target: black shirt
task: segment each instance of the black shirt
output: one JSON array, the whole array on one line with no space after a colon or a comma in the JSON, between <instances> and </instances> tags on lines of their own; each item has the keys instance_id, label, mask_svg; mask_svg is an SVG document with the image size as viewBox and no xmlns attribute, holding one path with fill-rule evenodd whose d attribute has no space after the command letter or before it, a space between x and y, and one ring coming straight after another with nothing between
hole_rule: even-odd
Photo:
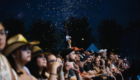
<instances>
[{"instance_id":1,"label":"black shirt","mask_svg":"<svg viewBox=\"0 0 140 80\"><path fill-rule=\"evenodd\" d=\"M85 71L84 68L80 67L79 68L81 73L83 73Z\"/></svg>"},{"instance_id":2,"label":"black shirt","mask_svg":"<svg viewBox=\"0 0 140 80\"><path fill-rule=\"evenodd\" d=\"M72 71L71 67L69 70L68 79L72 78L71 77L76 75L74 71L73 69Z\"/></svg>"},{"instance_id":3,"label":"black shirt","mask_svg":"<svg viewBox=\"0 0 140 80\"><path fill-rule=\"evenodd\" d=\"M108 64L108 60L107 59L103 59L105 62L105 68L107 68ZM100 65L102 65L101 59L100 61Z\"/></svg>"},{"instance_id":4,"label":"black shirt","mask_svg":"<svg viewBox=\"0 0 140 80\"><path fill-rule=\"evenodd\" d=\"M84 69L87 73L89 70L94 70L93 67L94 66L90 63L86 65L84 65Z\"/></svg>"}]
</instances>

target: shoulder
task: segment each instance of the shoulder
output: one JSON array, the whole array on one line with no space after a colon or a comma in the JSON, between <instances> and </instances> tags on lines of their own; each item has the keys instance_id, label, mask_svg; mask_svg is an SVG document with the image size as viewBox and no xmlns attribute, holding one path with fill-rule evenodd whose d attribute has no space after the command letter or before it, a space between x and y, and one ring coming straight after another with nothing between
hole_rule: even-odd
<instances>
[{"instance_id":1,"label":"shoulder","mask_svg":"<svg viewBox=\"0 0 140 80\"><path fill-rule=\"evenodd\" d=\"M30 70L25 66L24 65L24 69L28 71Z\"/></svg>"},{"instance_id":2,"label":"shoulder","mask_svg":"<svg viewBox=\"0 0 140 80\"><path fill-rule=\"evenodd\" d=\"M103 62L106 60L102 59L99 61Z\"/></svg>"},{"instance_id":3,"label":"shoulder","mask_svg":"<svg viewBox=\"0 0 140 80\"><path fill-rule=\"evenodd\" d=\"M32 75L32 80L37 80L37 78L35 78L32 74L31 77Z\"/></svg>"},{"instance_id":4,"label":"shoulder","mask_svg":"<svg viewBox=\"0 0 140 80\"><path fill-rule=\"evenodd\" d=\"M12 71L14 75L16 80L18 80L18 76L14 69L12 69Z\"/></svg>"},{"instance_id":5,"label":"shoulder","mask_svg":"<svg viewBox=\"0 0 140 80\"><path fill-rule=\"evenodd\" d=\"M25 71L31 76L31 74L29 70L25 65L24 67Z\"/></svg>"},{"instance_id":6,"label":"shoulder","mask_svg":"<svg viewBox=\"0 0 140 80\"><path fill-rule=\"evenodd\" d=\"M94 70L98 70L98 68L96 67L94 67Z\"/></svg>"},{"instance_id":7,"label":"shoulder","mask_svg":"<svg viewBox=\"0 0 140 80\"><path fill-rule=\"evenodd\" d=\"M6 59L6 57L2 54L0 52L0 60Z\"/></svg>"}]
</instances>

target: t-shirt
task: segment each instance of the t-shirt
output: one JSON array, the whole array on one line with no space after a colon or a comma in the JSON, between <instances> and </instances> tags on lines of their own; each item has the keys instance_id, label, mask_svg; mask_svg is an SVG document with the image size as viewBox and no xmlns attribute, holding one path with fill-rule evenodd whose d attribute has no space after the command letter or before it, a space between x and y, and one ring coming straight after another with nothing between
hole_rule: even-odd
<instances>
[{"instance_id":1,"label":"t-shirt","mask_svg":"<svg viewBox=\"0 0 140 80\"><path fill-rule=\"evenodd\" d=\"M69 71L68 78L72 78L71 77L76 75L74 71L70 68Z\"/></svg>"},{"instance_id":2,"label":"t-shirt","mask_svg":"<svg viewBox=\"0 0 140 80\"><path fill-rule=\"evenodd\" d=\"M0 52L0 80L12 80L12 78L9 65L7 60L5 56L3 56Z\"/></svg>"},{"instance_id":3,"label":"t-shirt","mask_svg":"<svg viewBox=\"0 0 140 80\"><path fill-rule=\"evenodd\" d=\"M85 71L84 68L79 67L81 73L83 73Z\"/></svg>"},{"instance_id":4,"label":"t-shirt","mask_svg":"<svg viewBox=\"0 0 140 80\"><path fill-rule=\"evenodd\" d=\"M94 70L93 67L94 66L90 63L86 65L84 65L84 69L87 73L89 70Z\"/></svg>"},{"instance_id":5,"label":"t-shirt","mask_svg":"<svg viewBox=\"0 0 140 80\"><path fill-rule=\"evenodd\" d=\"M108 64L108 60L107 59L103 59L105 62L105 68L107 68ZM102 62L100 60L100 65L102 65Z\"/></svg>"}]
</instances>

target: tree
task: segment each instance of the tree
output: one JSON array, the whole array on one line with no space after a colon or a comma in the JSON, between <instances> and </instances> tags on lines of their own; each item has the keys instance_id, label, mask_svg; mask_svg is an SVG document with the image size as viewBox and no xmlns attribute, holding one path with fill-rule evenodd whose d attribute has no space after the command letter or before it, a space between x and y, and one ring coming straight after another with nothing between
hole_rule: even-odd
<instances>
[{"instance_id":1,"label":"tree","mask_svg":"<svg viewBox=\"0 0 140 80\"><path fill-rule=\"evenodd\" d=\"M98 41L100 49L103 48L103 49L107 48L109 50L107 51L112 51L116 53L117 54L121 53L120 52L120 43L122 31L123 26L122 28L122 26L117 24L115 20L111 19L111 20L106 19L108 20L104 20L103 19L102 24L101 23L98 27L99 36L98 34Z\"/></svg>"},{"instance_id":2,"label":"tree","mask_svg":"<svg viewBox=\"0 0 140 80\"><path fill-rule=\"evenodd\" d=\"M39 46L43 49L49 51L53 51L51 52L56 51L57 45L57 43L58 37L54 27L52 25L50 21L43 22L41 18L40 20L37 20L33 21L30 27L30 30L27 32L29 33L28 38L32 40L39 40L40 41L40 45Z\"/></svg>"},{"instance_id":3,"label":"tree","mask_svg":"<svg viewBox=\"0 0 140 80\"><path fill-rule=\"evenodd\" d=\"M17 34L19 34L19 33L24 35L25 33L26 27L25 29L24 22L20 20L15 18L10 18L12 19L8 19L4 21L4 25L6 30L8 30L9 34L8 32L8 37L6 38L9 38Z\"/></svg>"},{"instance_id":4,"label":"tree","mask_svg":"<svg viewBox=\"0 0 140 80\"><path fill-rule=\"evenodd\" d=\"M68 32L68 33L72 38L72 46L76 46L80 48L84 48L84 49L88 48L88 47L91 43L95 41L95 38L92 36L91 31L92 33L92 29L93 28L89 27L88 18L86 17L78 18L70 17L68 20L64 21L64 27ZM65 34L66 36L66 33Z\"/></svg>"}]
</instances>

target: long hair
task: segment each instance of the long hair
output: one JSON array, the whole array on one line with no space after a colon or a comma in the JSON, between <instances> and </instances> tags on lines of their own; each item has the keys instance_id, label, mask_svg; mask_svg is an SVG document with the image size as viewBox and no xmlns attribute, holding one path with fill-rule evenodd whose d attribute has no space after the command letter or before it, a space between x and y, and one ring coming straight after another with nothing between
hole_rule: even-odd
<instances>
[{"instance_id":1,"label":"long hair","mask_svg":"<svg viewBox=\"0 0 140 80\"><path fill-rule=\"evenodd\" d=\"M16 62L15 61L12 55L12 54L18 52L16 51L21 49L21 47L15 50L10 54L7 56L7 58L9 61L11 65L11 66L15 71L18 75L19 76L24 73L22 72L17 72ZM21 51L20 53L20 60L21 58Z\"/></svg>"},{"instance_id":2,"label":"long hair","mask_svg":"<svg viewBox=\"0 0 140 80\"><path fill-rule=\"evenodd\" d=\"M30 71L30 73L38 79L41 78L42 79L46 79L47 77L45 75L46 68L43 69L42 74L39 74L39 66L37 64L37 60L38 56L35 56L30 62L26 64L26 65Z\"/></svg>"}]
</instances>

